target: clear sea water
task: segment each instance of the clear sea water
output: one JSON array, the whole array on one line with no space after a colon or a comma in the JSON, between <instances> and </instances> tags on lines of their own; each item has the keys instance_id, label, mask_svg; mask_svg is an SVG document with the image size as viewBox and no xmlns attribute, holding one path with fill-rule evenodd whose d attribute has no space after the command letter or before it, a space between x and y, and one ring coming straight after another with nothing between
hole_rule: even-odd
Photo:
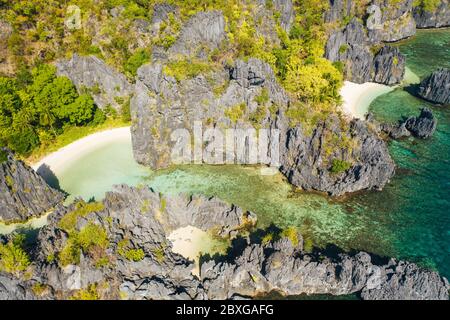
<instances>
[{"instance_id":1,"label":"clear sea water","mask_svg":"<svg viewBox=\"0 0 450 320\"><path fill-rule=\"evenodd\" d=\"M295 191L280 174L273 176L261 176L259 168L231 166L185 166L154 172L137 165L132 158L131 141L127 140L114 142L89 154L65 171L56 173L62 188L71 194L71 199L77 196L100 199L113 184L124 183L135 185L144 183L163 193L199 193L214 195L258 214L259 225L263 227L274 224L280 227L297 226L303 234L317 245L335 244L344 249L366 250L377 254L409 259L438 270L445 276L450 277L450 165L448 157L450 149L450 111L446 108L431 105L410 95L404 88L399 88L376 99L369 108L380 120L395 121L405 115L417 114L420 107L426 105L432 108L439 122L436 134L429 140L404 139L390 144L391 153L397 164L397 174L383 191L364 192L341 199L332 199L316 194ZM433 31L420 31L416 37L399 44L402 52L406 54L408 68L421 78L438 67L450 67L450 29Z\"/></svg>"}]
</instances>

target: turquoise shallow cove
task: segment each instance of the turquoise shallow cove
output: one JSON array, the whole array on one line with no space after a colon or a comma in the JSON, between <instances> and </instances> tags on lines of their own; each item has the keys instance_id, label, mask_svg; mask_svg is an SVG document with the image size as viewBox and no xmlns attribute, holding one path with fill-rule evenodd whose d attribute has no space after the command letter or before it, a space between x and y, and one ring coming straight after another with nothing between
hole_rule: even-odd
<instances>
[{"instance_id":1,"label":"turquoise shallow cove","mask_svg":"<svg viewBox=\"0 0 450 320\"><path fill-rule=\"evenodd\" d=\"M132 158L131 141L127 140L114 142L87 155L64 172L57 174L61 187L71 194L71 198L81 196L86 199L93 197L100 200L113 184L126 183L133 185L147 184L161 193L199 193L213 195L258 213L260 227L275 224L281 227L295 225L300 229L308 242L323 246L332 243L346 249L362 249L382 255L390 255L415 261L438 270L446 277L450 277L450 163L448 157L450 150L450 110L431 105L410 95L407 88L399 88L378 98L372 104L370 109L379 120L395 121L406 115L418 114L420 107L426 105L432 108L439 121L438 128L433 138L423 141L412 138L390 143L390 150L397 164L397 175L382 192L365 192L334 201L321 195L297 192L279 175L262 177L258 168L230 166L185 166L157 172L152 172L137 165ZM420 31L415 38L398 44L402 51L407 57L407 64L410 70L422 78L438 67L450 67L450 29L433 31Z\"/></svg>"}]
</instances>

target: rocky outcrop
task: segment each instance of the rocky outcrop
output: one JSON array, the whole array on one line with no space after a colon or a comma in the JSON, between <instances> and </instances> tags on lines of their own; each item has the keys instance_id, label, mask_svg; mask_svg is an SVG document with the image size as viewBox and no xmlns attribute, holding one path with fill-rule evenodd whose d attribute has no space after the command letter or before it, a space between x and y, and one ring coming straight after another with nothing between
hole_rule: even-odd
<instances>
[{"instance_id":1,"label":"rocky outcrop","mask_svg":"<svg viewBox=\"0 0 450 320\"><path fill-rule=\"evenodd\" d=\"M374 82L391 85L399 83L403 78L405 70L405 59L398 49L386 45L374 54L371 43L366 33L364 26L354 17L343 30L337 31L331 34L328 39L325 50L325 57L334 62L341 61L344 65L344 70L346 78L351 81L357 83Z\"/></svg>"},{"instance_id":2,"label":"rocky outcrop","mask_svg":"<svg viewBox=\"0 0 450 320\"><path fill-rule=\"evenodd\" d=\"M436 8L432 9L425 9L421 6L415 7L413 12L414 18L416 22L417 28L438 28L443 27L450 26L450 4L449 0L440 0Z\"/></svg>"},{"instance_id":3,"label":"rocky outcrop","mask_svg":"<svg viewBox=\"0 0 450 320\"><path fill-rule=\"evenodd\" d=\"M368 16L366 20L366 25L368 32L368 39L371 44L377 44L381 42L393 42L413 36L416 31L416 24L412 12L414 0L401 0L394 3L383 0L373 0L366 10Z\"/></svg>"},{"instance_id":4,"label":"rocky outcrop","mask_svg":"<svg viewBox=\"0 0 450 320\"><path fill-rule=\"evenodd\" d=\"M246 62L238 60L233 67L207 75L209 82L203 74L188 80L178 81L165 75L161 64L150 64L139 68L134 97L131 102L133 124L132 128L133 148L135 159L139 162L157 169L167 167L172 163L171 152L174 143L171 139L171 133L176 129L186 129L192 133L194 121L201 121L205 127L228 128L232 127L247 128L253 125L249 120L252 114L261 108L256 101L263 92L267 93L268 99L265 111L258 123L262 127L280 130L280 140L281 170L293 184L308 190L318 190L334 195L365 189L380 189L387 183L394 172L394 165L383 141L367 129L363 123L355 122L345 131L340 130L339 119L330 117L328 123L319 123L311 135L306 136L302 127L292 129L285 112L289 104L289 97L278 83L270 66L257 59L250 59ZM349 134L357 146L349 152L349 148L336 148L335 154L327 155L326 136L334 135L340 139ZM346 160L354 166L344 174L334 174L330 172L331 163L333 158ZM226 111L241 104L245 105L240 118L235 124L226 116ZM221 95L216 95L213 91L214 83L226 85ZM278 107L278 112L268 112L270 104ZM244 137L236 138L236 144L245 144ZM361 160L354 163L354 159Z\"/></svg>"},{"instance_id":5,"label":"rocky outcrop","mask_svg":"<svg viewBox=\"0 0 450 320\"><path fill-rule=\"evenodd\" d=\"M398 139L403 137L407 137L411 135L415 137L424 139L432 136L437 126L437 120L430 109L423 107L418 117L412 116L403 119L396 124L384 123L380 123L375 120L371 114L367 114L367 121L369 122L377 128L377 130L386 134L393 139Z\"/></svg>"},{"instance_id":6,"label":"rocky outcrop","mask_svg":"<svg viewBox=\"0 0 450 320\"><path fill-rule=\"evenodd\" d=\"M69 78L79 90L86 88L90 90L95 102L99 108L104 108L108 105L118 109L121 105L117 102L117 98L125 98L131 94L132 87L124 75L116 71L111 67L107 65L100 59L94 56L79 56L74 53L70 60L60 60L56 62L57 72L57 76L65 76Z\"/></svg>"},{"instance_id":7,"label":"rocky outcrop","mask_svg":"<svg viewBox=\"0 0 450 320\"><path fill-rule=\"evenodd\" d=\"M4 274L0 273L0 300L35 300L36 298L33 293L32 290L25 285L23 285L21 281L8 274Z\"/></svg>"},{"instance_id":8,"label":"rocky outcrop","mask_svg":"<svg viewBox=\"0 0 450 320\"><path fill-rule=\"evenodd\" d=\"M325 157L327 146L326 137L332 135L341 139L348 133L340 131L338 119L325 123L319 124L310 137L306 137L298 127L287 131L286 150L280 151L283 156L281 170L291 183L304 189L322 191L334 196L338 196L348 192L354 192L359 190L372 189L381 190L394 174L395 165L389 154L386 143L370 130L362 120L353 120L350 124L349 132L351 133L350 139L354 141L356 148L337 148L331 156ZM326 159L339 159L336 161L343 161L349 164L349 168L336 173L332 168L332 161Z\"/></svg>"},{"instance_id":9,"label":"rocky outcrop","mask_svg":"<svg viewBox=\"0 0 450 320\"><path fill-rule=\"evenodd\" d=\"M241 229L252 234L256 220L255 216L235 206L226 204L218 199L199 196L162 196L147 188L132 188L122 185L107 194L101 208L73 216L77 206L61 207L50 216L49 224L39 231L37 245L32 251L32 266L29 270L29 280L23 281L8 275L0 275L0 298L31 299L35 297L29 292L31 285L37 283L46 288L36 299L67 299L82 290L94 291L96 297L104 299L221 299L249 298L276 290L284 295L315 294L327 294L338 295L355 293L364 299L448 299L449 283L435 272L419 268L414 264L402 261L375 258L364 252L348 254L334 248L305 252L301 235L290 232L288 236L272 230L273 241L261 241L261 230L248 237L242 237ZM204 256L200 261L200 275L192 275L193 263L172 251L172 245L166 236L173 230L187 225L193 225L206 231L215 230L217 237L238 237L226 255ZM75 226L71 233L83 231L87 226L96 225L104 231L109 243L102 249L93 247L74 252L81 257L78 263L62 266L59 253L67 247L71 236L59 226L68 213ZM138 250L144 253L139 259L128 259L123 250Z\"/></svg>"},{"instance_id":10,"label":"rocky outcrop","mask_svg":"<svg viewBox=\"0 0 450 320\"><path fill-rule=\"evenodd\" d=\"M255 292L266 293L274 290L284 295L321 294L341 295L355 293L359 293L361 298L370 300L375 299L408 300L435 299L448 300L448 283L446 279L441 277L435 272L421 269L413 264L392 259L384 264L377 264L371 256L363 251L352 255L341 253L330 255L319 251L314 254L307 254L295 247L289 239L284 238L268 245L250 244L244 249L242 253L229 262L216 263L212 261L207 262L202 265L201 276L204 280L204 287L209 299L230 299L236 296L253 296Z\"/></svg>"},{"instance_id":11,"label":"rocky outcrop","mask_svg":"<svg viewBox=\"0 0 450 320\"><path fill-rule=\"evenodd\" d=\"M32 217L38 216L48 211L64 199L64 194L52 188L45 182L43 178L22 162L14 158L13 154L9 150L3 149L0 151L6 154L7 160L0 164L0 220L8 223L25 221Z\"/></svg>"},{"instance_id":12,"label":"rocky outcrop","mask_svg":"<svg viewBox=\"0 0 450 320\"><path fill-rule=\"evenodd\" d=\"M441 68L434 72L420 83L418 90L418 95L422 98L435 103L446 105L450 105L450 69Z\"/></svg>"},{"instance_id":13,"label":"rocky outcrop","mask_svg":"<svg viewBox=\"0 0 450 320\"><path fill-rule=\"evenodd\" d=\"M174 230L188 226L192 226L208 232L213 232L216 237L233 238L240 230L256 225L256 215L214 198L207 198L203 196L163 196L145 187L137 189L123 185L116 187L114 191L107 193L103 205L86 214L75 216L75 228L72 232L80 232L87 226L96 225L106 232L108 239L107 248L102 251L98 248L92 251L79 251L79 263L64 265L56 258L51 260L47 257L56 257L68 245L69 235L65 229L61 229L60 222L65 215L71 214L81 206L60 207L49 218L49 224L40 230L37 245L32 251L35 271L31 280L44 284L49 287L47 298L68 298L74 291L89 287L91 284L109 283L110 285L103 297L118 299L120 293L130 299L186 299L203 298L201 282L191 273L194 266L192 262L171 251L172 244L166 237ZM142 250L143 256L138 259L127 258L125 253L130 250ZM100 267L98 262L101 257L107 262Z\"/></svg>"},{"instance_id":14,"label":"rocky outcrop","mask_svg":"<svg viewBox=\"0 0 450 320\"><path fill-rule=\"evenodd\" d=\"M419 117L410 117L405 121L405 125L406 129L412 133L415 137L422 138L427 138L433 135L437 125L437 121L432 112L427 108L422 108Z\"/></svg>"},{"instance_id":15,"label":"rocky outcrop","mask_svg":"<svg viewBox=\"0 0 450 320\"><path fill-rule=\"evenodd\" d=\"M405 72L405 57L401 54L399 49L389 46L385 46L378 52L374 59L374 82L380 83L388 85L392 85L402 82Z\"/></svg>"},{"instance_id":16,"label":"rocky outcrop","mask_svg":"<svg viewBox=\"0 0 450 320\"><path fill-rule=\"evenodd\" d=\"M225 20L222 13L219 11L207 11L205 12L200 12L193 16L183 27L177 40L169 50L169 54L174 55L180 55L191 56L202 53L197 52L201 46L206 46L209 50L213 50L219 47L222 42L226 38L225 25Z\"/></svg>"},{"instance_id":17,"label":"rocky outcrop","mask_svg":"<svg viewBox=\"0 0 450 320\"><path fill-rule=\"evenodd\" d=\"M294 8L292 0L271 0L273 1L273 5L275 10L280 13L280 24L283 29L287 32L289 32L291 28L293 21L294 23L295 13Z\"/></svg>"}]
</instances>

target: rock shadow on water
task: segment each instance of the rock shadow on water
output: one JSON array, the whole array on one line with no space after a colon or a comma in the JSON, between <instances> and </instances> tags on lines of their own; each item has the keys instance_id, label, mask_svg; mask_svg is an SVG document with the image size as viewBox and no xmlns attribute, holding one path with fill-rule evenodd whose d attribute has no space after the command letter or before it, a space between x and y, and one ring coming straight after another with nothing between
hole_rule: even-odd
<instances>
[{"instance_id":1,"label":"rock shadow on water","mask_svg":"<svg viewBox=\"0 0 450 320\"><path fill-rule=\"evenodd\" d=\"M67 196L69 194L61 188L58 177L56 175L47 164L43 163L36 171L45 181L49 186L63 193Z\"/></svg>"}]
</instances>

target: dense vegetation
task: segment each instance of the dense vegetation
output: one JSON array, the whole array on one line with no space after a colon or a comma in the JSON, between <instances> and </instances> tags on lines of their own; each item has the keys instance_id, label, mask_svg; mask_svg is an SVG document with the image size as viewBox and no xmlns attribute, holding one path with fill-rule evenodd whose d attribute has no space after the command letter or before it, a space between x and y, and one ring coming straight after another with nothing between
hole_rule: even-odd
<instances>
[{"instance_id":1,"label":"dense vegetation","mask_svg":"<svg viewBox=\"0 0 450 320\"><path fill-rule=\"evenodd\" d=\"M26 155L40 145L47 145L53 141L55 137L71 126L99 125L105 121L105 114L95 106L93 99L87 92L80 95L69 79L65 77L57 77L53 66L44 64L33 69L26 79L0 77L0 145L7 146L21 155Z\"/></svg>"},{"instance_id":2,"label":"dense vegetation","mask_svg":"<svg viewBox=\"0 0 450 320\"><path fill-rule=\"evenodd\" d=\"M175 57L164 67L164 72L180 81L231 63L237 58L257 57L271 65L280 82L290 94L292 102L287 113L293 125L301 123L308 133L319 120L326 121L331 113L338 113L336 106L340 104L339 90L343 82L341 62L333 64L323 57L327 30L337 26L324 24L323 15L329 6L328 1L316 0L293 0L297 14L288 33L281 26L281 13L276 10L272 0L265 1L265 9L272 17L275 25L269 27L271 35L263 34L260 29L267 16L256 14L257 1L249 0L193 0L189 1L167 0L81 0L70 2L54 0L26 0L10 1L0 0L0 20L9 24L11 30L5 46L0 46L0 73L9 76L0 78L0 145L7 145L21 154L26 155L37 148L54 143L60 135L74 127L88 127L97 126L105 120L105 114L95 107L88 90L78 93L68 79L55 76L53 68L47 65L57 59L70 57L75 52L82 55L96 55L133 80L139 67L150 60L152 52L156 46L168 49L177 39L185 22L197 12L207 10L221 10L226 20L227 39L219 49L207 53L207 60L196 57ZM167 3L177 7L176 13L168 13L168 18L160 23L158 29L150 28L155 5L160 3ZM433 10L439 5L440 0L416 0L414 5L428 11ZM261 103L258 111L248 118L252 122L257 124L271 104ZM67 27L67 22L79 13L80 27L73 28ZM238 107L228 111L235 121L242 112ZM356 5L357 17L363 17L365 5ZM213 91L219 95L227 85L215 84ZM81 11L68 10L70 4L76 4ZM340 26L345 25L351 17L346 17ZM394 6L399 0L390 0ZM129 120L129 112L124 116ZM106 114L115 114L106 110Z\"/></svg>"},{"instance_id":3,"label":"dense vegetation","mask_svg":"<svg viewBox=\"0 0 450 320\"><path fill-rule=\"evenodd\" d=\"M11 273L18 275L26 270L30 264L30 261L28 255L24 249L24 244L25 238L22 234L18 234L11 240L5 244L0 244L0 271Z\"/></svg>"}]
</instances>

